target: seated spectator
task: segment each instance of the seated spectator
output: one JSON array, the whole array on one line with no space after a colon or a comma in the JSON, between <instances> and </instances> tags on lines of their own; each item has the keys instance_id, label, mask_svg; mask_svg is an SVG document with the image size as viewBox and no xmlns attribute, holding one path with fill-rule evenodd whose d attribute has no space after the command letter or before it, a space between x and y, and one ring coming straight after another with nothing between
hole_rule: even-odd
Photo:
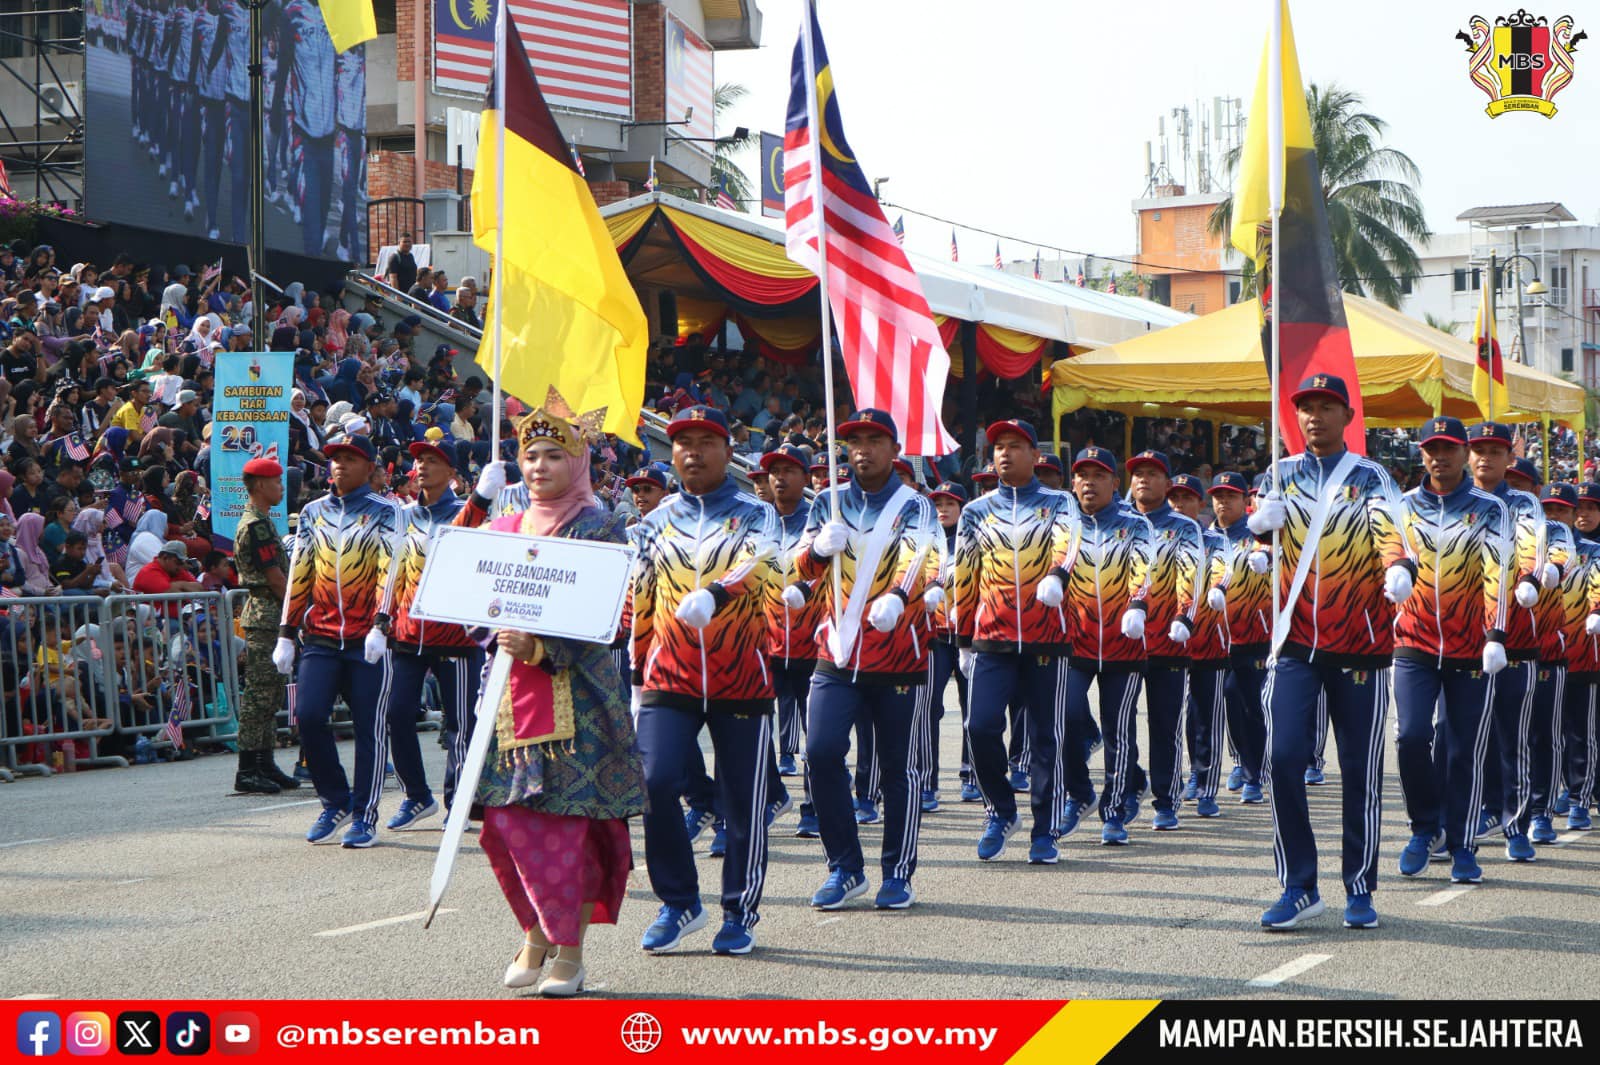
<instances>
[{"instance_id":1,"label":"seated spectator","mask_svg":"<svg viewBox=\"0 0 1600 1065\"><path fill-rule=\"evenodd\" d=\"M17 521L16 550L21 559L23 576L22 587L27 595L41 596L52 594L49 560L41 545L41 539L45 529L45 518L36 513L21 514Z\"/></svg>"},{"instance_id":2,"label":"seated spectator","mask_svg":"<svg viewBox=\"0 0 1600 1065\"><path fill-rule=\"evenodd\" d=\"M205 590L200 582L189 578L189 572L185 565L188 555L187 547L182 541L172 540L164 543L152 560L139 569L134 579L133 587L136 592L152 595L160 595L179 592L197 592ZM176 600L168 600L159 604L159 613L168 618L179 617L180 602Z\"/></svg>"},{"instance_id":3,"label":"seated spectator","mask_svg":"<svg viewBox=\"0 0 1600 1065\"><path fill-rule=\"evenodd\" d=\"M82 532L72 531L67 534L58 557L51 567L51 582L59 588L62 595L105 595L106 591L95 586L104 568L104 563L89 563L86 559L88 544L87 537Z\"/></svg>"}]
</instances>

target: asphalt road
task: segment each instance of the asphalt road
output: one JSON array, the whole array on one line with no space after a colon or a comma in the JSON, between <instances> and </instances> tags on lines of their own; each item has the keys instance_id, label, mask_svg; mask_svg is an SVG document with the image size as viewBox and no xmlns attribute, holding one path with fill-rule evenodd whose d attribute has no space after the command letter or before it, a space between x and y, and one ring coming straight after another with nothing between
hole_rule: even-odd
<instances>
[{"instance_id":1,"label":"asphalt road","mask_svg":"<svg viewBox=\"0 0 1600 1065\"><path fill-rule=\"evenodd\" d=\"M1337 916L1343 897L1324 848L1326 918L1291 934L1264 934L1255 922L1275 896L1269 809L1225 803L1219 820L1185 817L1180 832L1155 834L1143 817L1126 848L1101 848L1096 824L1066 841L1058 867L1028 867L1023 840L994 865L975 860L981 809L952 802L923 822L917 905L905 912L875 913L864 898L838 914L813 912L806 901L825 875L819 841L792 839L793 812L775 826L757 952L742 959L710 954L711 929L692 936L674 956L646 957L636 944L657 909L642 868L635 871L620 926L595 928L587 943L592 993L620 997L1371 997L1584 998L1600 979L1600 834L1571 833L1528 866L1510 866L1497 845L1483 847L1484 885L1453 890L1442 865L1409 882L1393 871L1406 835L1392 750L1388 759L1378 930L1345 931ZM443 912L427 932L419 924L441 821L412 832L381 834L379 846L364 852L306 845L301 837L316 812L306 789L278 798L229 796L233 758L218 755L187 763L85 772L0 786L0 921L7 964L0 968L0 997L508 997L498 979L521 937L471 835ZM1318 836L1336 848L1339 775L1331 763L1327 786L1310 790ZM715 914L718 868L700 842L700 866L705 903ZM953 797L957 733L944 734L945 797ZM437 784L444 759L429 733L423 739L431 779ZM384 817L398 804L398 791L384 795ZM868 828L869 866L879 831ZM644 859L635 822L635 861Z\"/></svg>"}]
</instances>

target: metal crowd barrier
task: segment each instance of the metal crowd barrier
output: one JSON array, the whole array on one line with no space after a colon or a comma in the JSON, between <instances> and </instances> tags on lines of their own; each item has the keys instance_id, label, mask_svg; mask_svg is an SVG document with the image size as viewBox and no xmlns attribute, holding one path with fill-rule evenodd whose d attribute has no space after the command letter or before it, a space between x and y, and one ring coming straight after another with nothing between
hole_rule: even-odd
<instances>
[{"instance_id":1,"label":"metal crowd barrier","mask_svg":"<svg viewBox=\"0 0 1600 1065\"><path fill-rule=\"evenodd\" d=\"M229 736L239 702L241 641L234 635L234 607L239 593L175 593L158 595L28 597L0 601L0 766L12 773L46 775L84 765L127 765L142 736L156 749L173 746L165 727L176 706L186 744Z\"/></svg>"}]
</instances>

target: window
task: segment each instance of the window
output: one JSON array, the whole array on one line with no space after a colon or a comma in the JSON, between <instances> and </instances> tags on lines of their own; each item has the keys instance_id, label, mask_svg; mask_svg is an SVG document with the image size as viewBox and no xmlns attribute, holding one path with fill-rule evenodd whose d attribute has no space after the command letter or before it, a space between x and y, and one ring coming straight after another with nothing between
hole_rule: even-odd
<instances>
[{"instance_id":1,"label":"window","mask_svg":"<svg viewBox=\"0 0 1600 1065\"><path fill-rule=\"evenodd\" d=\"M1458 268L1453 270L1453 292L1465 292L1472 291L1472 287L1469 281L1469 273L1468 269Z\"/></svg>"},{"instance_id":2,"label":"window","mask_svg":"<svg viewBox=\"0 0 1600 1065\"><path fill-rule=\"evenodd\" d=\"M1574 349L1569 347L1561 348L1561 372L1566 373L1571 373L1574 369Z\"/></svg>"},{"instance_id":3,"label":"window","mask_svg":"<svg viewBox=\"0 0 1600 1065\"><path fill-rule=\"evenodd\" d=\"M1228 301L1229 305L1235 304L1239 302L1242 289L1242 285L1240 281L1229 281L1228 288Z\"/></svg>"},{"instance_id":4,"label":"window","mask_svg":"<svg viewBox=\"0 0 1600 1065\"><path fill-rule=\"evenodd\" d=\"M1548 295L1544 297L1552 306L1566 306L1568 299L1569 275L1569 268L1564 266L1551 266L1546 283L1549 289Z\"/></svg>"},{"instance_id":5,"label":"window","mask_svg":"<svg viewBox=\"0 0 1600 1065\"><path fill-rule=\"evenodd\" d=\"M1413 294L1414 284L1414 279L1408 275L1400 277L1400 291L1402 295L1409 295Z\"/></svg>"}]
</instances>

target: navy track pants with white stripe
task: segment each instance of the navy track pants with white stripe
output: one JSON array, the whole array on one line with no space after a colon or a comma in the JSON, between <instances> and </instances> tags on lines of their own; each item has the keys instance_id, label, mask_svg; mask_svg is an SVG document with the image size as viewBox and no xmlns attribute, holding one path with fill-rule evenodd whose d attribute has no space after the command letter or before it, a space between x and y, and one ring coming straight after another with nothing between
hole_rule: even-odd
<instances>
[{"instance_id":1,"label":"navy track pants with white stripe","mask_svg":"<svg viewBox=\"0 0 1600 1065\"><path fill-rule=\"evenodd\" d=\"M387 748L387 716L380 711L387 703L391 681L390 658L387 654L379 664L366 663L359 639L345 651L307 643L301 650L296 674L297 690L296 710L302 745L317 793L326 809L351 809L353 820L375 825L384 775L384 759ZM353 789L341 762L330 722L334 701L341 695L350 709L355 741L354 785Z\"/></svg>"},{"instance_id":2,"label":"navy track pants with white stripe","mask_svg":"<svg viewBox=\"0 0 1600 1065\"><path fill-rule=\"evenodd\" d=\"M698 873L678 798L687 788L689 767L698 763L698 736L702 725L709 727L715 758L715 782L720 806L727 824L727 848L722 867L722 902L725 918L752 928L757 922L767 867L767 832L765 820L770 776L774 760L771 715L708 714L673 707L645 705L640 711L636 735L644 766L649 805L643 817L646 861L652 890L662 902L685 909L699 903Z\"/></svg>"},{"instance_id":3,"label":"navy track pants with white stripe","mask_svg":"<svg viewBox=\"0 0 1600 1065\"><path fill-rule=\"evenodd\" d=\"M1189 673L1189 696L1187 710L1186 729L1191 767L1197 778L1197 799L1215 799L1221 786L1221 766L1223 755L1226 680L1228 673L1222 661L1205 661L1192 664Z\"/></svg>"},{"instance_id":4,"label":"navy track pants with white stripe","mask_svg":"<svg viewBox=\"0 0 1600 1065\"><path fill-rule=\"evenodd\" d=\"M1153 790L1153 804L1157 810L1174 810L1181 800L1184 782L1182 777L1183 717L1188 691L1188 672L1186 668L1151 664L1145 672L1145 684L1150 752L1150 773Z\"/></svg>"},{"instance_id":5,"label":"navy track pants with white stripe","mask_svg":"<svg viewBox=\"0 0 1600 1065\"><path fill-rule=\"evenodd\" d=\"M1569 673L1567 690L1563 699L1563 766L1564 782L1573 803L1587 808L1594 792L1596 764L1600 738L1597 734L1597 693L1600 689L1600 674L1590 673L1577 674Z\"/></svg>"},{"instance_id":6,"label":"navy track pants with white stripe","mask_svg":"<svg viewBox=\"0 0 1600 1065\"><path fill-rule=\"evenodd\" d=\"M916 868L921 815L922 743L928 688L927 684L901 685L846 680L820 669L812 675L806 743L808 781L829 870L853 874L863 872L865 861L854 811L847 759L855 729L872 733L880 775L883 823L881 861L882 877L910 879Z\"/></svg>"},{"instance_id":7,"label":"navy track pants with white stripe","mask_svg":"<svg viewBox=\"0 0 1600 1065\"><path fill-rule=\"evenodd\" d=\"M431 672L439 686L442 704L442 729L448 745L443 784L444 806L452 806L460 764L464 760L475 722L475 709L485 655L479 648L460 656L417 655L394 651L390 656L392 679L387 711L390 750L396 773L409 799L422 802L431 798L417 732L417 718L425 677Z\"/></svg>"},{"instance_id":8,"label":"navy track pants with white stripe","mask_svg":"<svg viewBox=\"0 0 1600 1065\"><path fill-rule=\"evenodd\" d=\"M1483 792L1482 766L1493 721L1489 713L1493 681L1480 671L1441 667L1429 662L1400 657L1394 661L1394 696L1396 711L1396 750L1402 789L1412 834L1432 838L1443 828L1449 850L1473 847ZM1435 713L1442 694L1443 708L1443 754L1435 750Z\"/></svg>"},{"instance_id":9,"label":"navy track pants with white stripe","mask_svg":"<svg viewBox=\"0 0 1600 1065\"><path fill-rule=\"evenodd\" d=\"M1262 701L1266 672L1265 651L1259 654L1236 654L1232 656L1225 684L1227 727L1237 763L1243 771L1245 784L1261 785L1263 779L1266 744L1265 712Z\"/></svg>"},{"instance_id":10,"label":"navy track pants with white stripe","mask_svg":"<svg viewBox=\"0 0 1600 1065\"><path fill-rule=\"evenodd\" d=\"M1098 681L1099 712L1103 743L1104 786L1100 795L1099 813L1103 822L1110 815L1121 818L1126 796L1143 792L1148 781L1140 764L1136 733L1137 704L1144 677L1139 670L1097 669L1091 661L1074 659L1068 673L1068 747L1063 761L1070 796L1086 805L1092 800L1093 790L1081 752L1087 749L1073 739L1078 732L1086 739L1092 724L1088 695L1090 684ZM1080 777L1078 766L1085 767Z\"/></svg>"},{"instance_id":11,"label":"navy track pants with white stripe","mask_svg":"<svg viewBox=\"0 0 1600 1065\"><path fill-rule=\"evenodd\" d=\"M1025 707L1021 728L1026 731L1031 804L1033 816L1031 838L1054 838L1064 812L1067 787L1060 755L1066 741L1066 657L978 652L968 686L971 700L967 729L975 780L990 813L1006 819L1017 817L1017 802L1007 776L1008 754L1003 738L1009 719L1008 706L1017 701Z\"/></svg>"},{"instance_id":12,"label":"navy track pants with white stripe","mask_svg":"<svg viewBox=\"0 0 1600 1065\"><path fill-rule=\"evenodd\" d=\"M1567 670L1564 664L1540 663L1537 668L1535 699L1528 737L1530 753L1530 816L1550 817L1550 808L1559 792L1562 737L1563 698L1566 685Z\"/></svg>"},{"instance_id":13,"label":"navy track pants with white stripe","mask_svg":"<svg viewBox=\"0 0 1600 1065\"><path fill-rule=\"evenodd\" d=\"M1503 835L1527 834L1529 827L1532 771L1529 739L1536 693L1536 663L1531 660L1512 661L1495 676L1492 703L1494 723L1484 763L1484 791L1486 809L1500 809Z\"/></svg>"},{"instance_id":14,"label":"navy track pants with white stripe","mask_svg":"<svg viewBox=\"0 0 1600 1065\"><path fill-rule=\"evenodd\" d=\"M1319 695L1325 699L1342 775L1342 877L1348 895L1370 894L1376 886L1381 824L1381 807L1384 749L1384 726L1389 700L1389 669L1345 669L1335 665L1280 658L1269 671L1266 691L1268 767L1277 874L1283 888L1315 889L1318 877L1318 852L1310 819L1304 776L1314 746Z\"/></svg>"}]
</instances>

